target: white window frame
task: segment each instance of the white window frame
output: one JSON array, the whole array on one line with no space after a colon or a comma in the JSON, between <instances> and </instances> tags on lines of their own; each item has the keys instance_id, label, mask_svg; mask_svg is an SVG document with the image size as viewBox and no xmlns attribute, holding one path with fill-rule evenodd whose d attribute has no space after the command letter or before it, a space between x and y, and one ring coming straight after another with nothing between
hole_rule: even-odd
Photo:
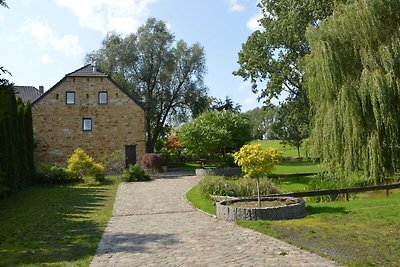
<instances>
[{"instance_id":1,"label":"white window frame","mask_svg":"<svg viewBox=\"0 0 400 267\"><path fill-rule=\"evenodd\" d=\"M100 105L104 105L108 104L108 92L106 91L100 91L98 94L98 102ZM102 102L102 97L100 96L105 95L105 102Z\"/></svg>"},{"instance_id":2,"label":"white window frame","mask_svg":"<svg viewBox=\"0 0 400 267\"><path fill-rule=\"evenodd\" d=\"M82 130L86 132L88 132L92 131L93 127L93 125L92 118L83 118L82 121Z\"/></svg>"},{"instance_id":3,"label":"white window frame","mask_svg":"<svg viewBox=\"0 0 400 267\"><path fill-rule=\"evenodd\" d=\"M67 91L66 94L66 104L69 105L74 105L76 102L76 93L73 91ZM69 99L69 97L67 96L72 95L73 97L73 99ZM73 101L70 101L71 100Z\"/></svg>"}]
</instances>

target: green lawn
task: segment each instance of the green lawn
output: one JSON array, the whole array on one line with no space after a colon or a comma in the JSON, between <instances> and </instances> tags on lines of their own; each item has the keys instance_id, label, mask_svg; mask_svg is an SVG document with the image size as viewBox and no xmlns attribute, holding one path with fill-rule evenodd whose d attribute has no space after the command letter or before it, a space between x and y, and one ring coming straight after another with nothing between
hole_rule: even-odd
<instances>
[{"instance_id":1,"label":"green lawn","mask_svg":"<svg viewBox=\"0 0 400 267\"><path fill-rule=\"evenodd\" d=\"M200 189L199 185L195 185L191 190L186 193L186 197L188 201L194 205L197 208L211 214L215 214L216 213L216 209L213 205L213 200L204 196L201 195Z\"/></svg>"},{"instance_id":2,"label":"green lawn","mask_svg":"<svg viewBox=\"0 0 400 267\"><path fill-rule=\"evenodd\" d=\"M0 201L0 266L88 266L95 252L106 225L111 217L113 205L118 185L114 178L110 178L103 184L92 183L74 185L52 186L34 186Z\"/></svg>"},{"instance_id":3,"label":"green lawn","mask_svg":"<svg viewBox=\"0 0 400 267\"><path fill-rule=\"evenodd\" d=\"M297 174L300 173L315 173L324 171L324 169L321 165L311 161L284 161L277 165L275 166L272 174L277 175Z\"/></svg>"},{"instance_id":4,"label":"green lawn","mask_svg":"<svg viewBox=\"0 0 400 267\"><path fill-rule=\"evenodd\" d=\"M307 208L310 214L305 218L296 220L280 221L245 221L237 222L241 225L286 241L298 246L335 260L342 264L353 266L400 266L400 227L399 223L400 211L400 191L396 193L392 193L390 197L360 199L348 202L308 203Z\"/></svg>"},{"instance_id":5,"label":"green lawn","mask_svg":"<svg viewBox=\"0 0 400 267\"><path fill-rule=\"evenodd\" d=\"M250 143L253 144L260 143L264 148L270 147L278 149L282 153L284 158L298 158L298 155L297 148L291 146L285 145L287 146L282 145L280 140L255 140ZM303 146L300 149L300 156L305 158L306 154L306 150Z\"/></svg>"}]
</instances>

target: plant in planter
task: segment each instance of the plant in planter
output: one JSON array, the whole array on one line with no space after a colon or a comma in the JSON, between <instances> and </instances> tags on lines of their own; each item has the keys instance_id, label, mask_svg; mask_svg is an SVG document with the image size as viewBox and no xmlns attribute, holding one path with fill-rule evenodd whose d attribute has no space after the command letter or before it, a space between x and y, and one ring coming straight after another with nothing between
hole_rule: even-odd
<instances>
[{"instance_id":1,"label":"plant in planter","mask_svg":"<svg viewBox=\"0 0 400 267\"><path fill-rule=\"evenodd\" d=\"M243 146L238 152L234 153L234 158L236 163L241 167L243 172L245 173L245 177L256 179L257 192L258 206L261 207L260 190L260 178L265 177L272 172L274 166L279 163L282 158L282 154L278 150L274 148L270 148L264 149L260 144L250 145L249 144Z\"/></svg>"}]
</instances>

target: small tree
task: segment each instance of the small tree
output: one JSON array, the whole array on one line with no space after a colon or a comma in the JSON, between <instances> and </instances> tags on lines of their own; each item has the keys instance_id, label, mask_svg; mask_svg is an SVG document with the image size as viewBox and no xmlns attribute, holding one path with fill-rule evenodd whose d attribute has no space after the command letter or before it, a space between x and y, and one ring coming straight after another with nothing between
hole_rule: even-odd
<instances>
[{"instance_id":1,"label":"small tree","mask_svg":"<svg viewBox=\"0 0 400 267\"><path fill-rule=\"evenodd\" d=\"M254 145L244 145L238 152L234 153L234 158L236 163L241 167L243 172L245 173L245 177L256 179L257 190L258 204L259 208L261 205L260 192L259 179L266 176L272 172L274 166L279 163L282 157L281 153L275 148L269 148L265 149L259 144Z\"/></svg>"},{"instance_id":2,"label":"small tree","mask_svg":"<svg viewBox=\"0 0 400 267\"><path fill-rule=\"evenodd\" d=\"M86 154L84 150L80 148L76 148L70 158L68 159L67 164L67 168L68 170L76 173L81 177L85 175L92 176L98 181L99 181L103 180L104 176L103 175L104 167L101 163L96 163L93 158Z\"/></svg>"}]
</instances>

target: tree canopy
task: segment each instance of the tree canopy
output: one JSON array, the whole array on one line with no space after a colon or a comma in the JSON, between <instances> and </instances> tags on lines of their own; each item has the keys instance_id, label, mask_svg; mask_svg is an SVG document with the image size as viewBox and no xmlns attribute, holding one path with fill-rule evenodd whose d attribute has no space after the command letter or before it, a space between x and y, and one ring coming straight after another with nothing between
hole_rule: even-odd
<instances>
[{"instance_id":1,"label":"tree canopy","mask_svg":"<svg viewBox=\"0 0 400 267\"><path fill-rule=\"evenodd\" d=\"M250 80L254 93L259 93L259 97L264 99L267 104L274 97L278 97L284 89L289 94L289 99L297 96L302 89L303 81L303 76L302 71L299 67L299 61L310 52L310 47L305 35L306 30L308 25L316 26L323 19L331 15L333 11L335 2L345 2L345 0L304 0L300 1L296 0L263 0L257 5L261 9L263 16L260 22L263 30L257 30L248 37L247 41L243 44L238 56L238 62L240 67L234 74L242 77L246 80ZM261 86L265 86L265 88L258 88Z\"/></svg>"},{"instance_id":2,"label":"tree canopy","mask_svg":"<svg viewBox=\"0 0 400 267\"><path fill-rule=\"evenodd\" d=\"M387 0L358 0L351 4L339 6L333 16L322 22L318 29L308 28L307 37L311 44L312 52L305 60L306 86L314 115L312 137L316 151L321 157L334 171L357 172L362 171L367 175L376 179L383 178L383 175L394 171L399 162L400 112L400 2Z\"/></svg>"},{"instance_id":3,"label":"tree canopy","mask_svg":"<svg viewBox=\"0 0 400 267\"><path fill-rule=\"evenodd\" d=\"M252 139L276 139L276 136L272 128L272 125L275 119L277 109L273 106L266 107L261 107L263 108L258 107L248 111L243 114L249 119L249 123L251 128Z\"/></svg>"},{"instance_id":4,"label":"tree canopy","mask_svg":"<svg viewBox=\"0 0 400 267\"><path fill-rule=\"evenodd\" d=\"M179 138L184 148L186 148L194 154L198 159L215 160L221 160L221 158L225 158L228 153L231 153L237 150L247 142L251 140L250 127L247 118L242 114L224 110L225 111L211 111L205 112L193 120L183 125L179 132Z\"/></svg>"},{"instance_id":5,"label":"tree canopy","mask_svg":"<svg viewBox=\"0 0 400 267\"><path fill-rule=\"evenodd\" d=\"M300 148L305 140L309 137L310 126L309 115L309 106L308 99L305 95L305 92L301 92L293 101L289 101L282 104L275 109L277 110L274 122L272 124L272 129L274 133L276 138L281 141L282 144L292 146L296 148L298 153L298 158L301 158L300 152Z\"/></svg>"},{"instance_id":6,"label":"tree canopy","mask_svg":"<svg viewBox=\"0 0 400 267\"><path fill-rule=\"evenodd\" d=\"M98 68L107 73L134 97L144 104L146 112L147 152L152 152L158 137L164 133L166 121L173 117L184 118L198 115L208 107L209 101L206 88L203 83L203 77L206 71L204 48L197 43L190 46L182 40L175 41L174 35L168 29L164 22L151 18L135 32L125 37L114 33L109 33L103 41L100 49L91 53L86 56L86 61L95 63Z\"/></svg>"}]
</instances>

